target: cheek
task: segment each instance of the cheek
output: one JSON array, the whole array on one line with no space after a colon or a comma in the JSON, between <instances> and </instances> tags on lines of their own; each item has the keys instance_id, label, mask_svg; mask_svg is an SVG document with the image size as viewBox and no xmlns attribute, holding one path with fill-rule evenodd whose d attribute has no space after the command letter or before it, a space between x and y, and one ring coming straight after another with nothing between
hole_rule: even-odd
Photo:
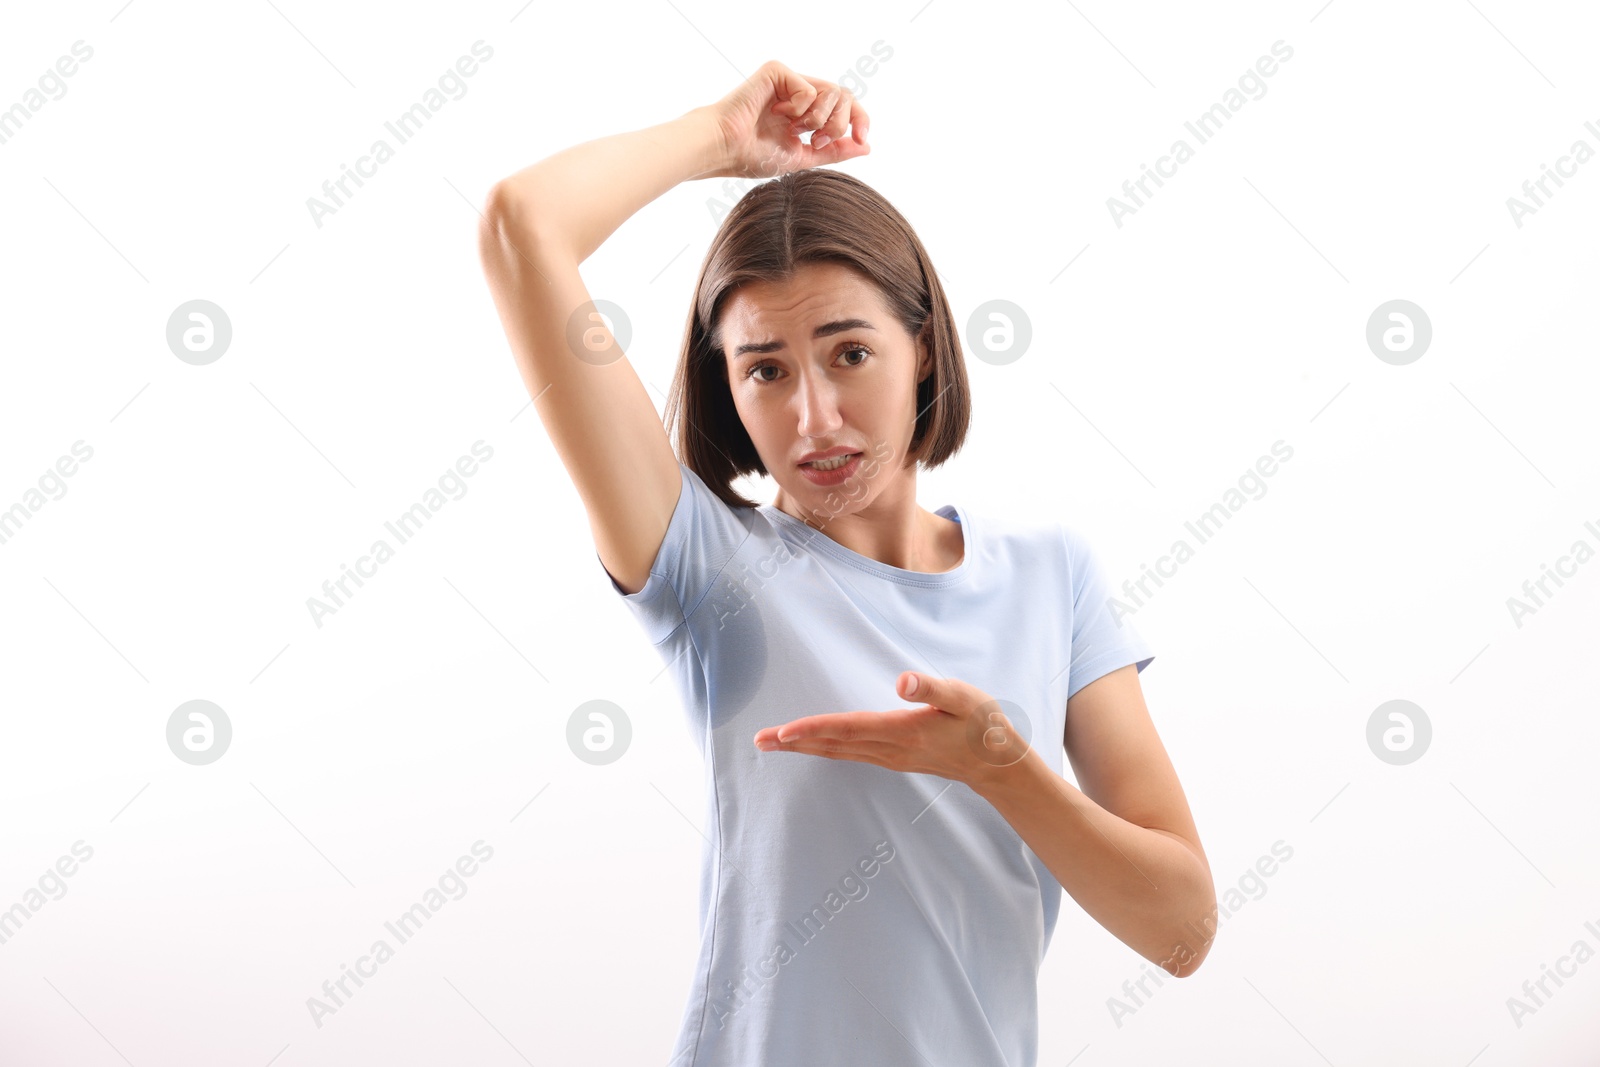
<instances>
[{"instance_id":1,"label":"cheek","mask_svg":"<svg viewBox=\"0 0 1600 1067\"><path fill-rule=\"evenodd\" d=\"M775 424L771 413L762 411L759 404L743 404L736 399L736 409L747 434L759 450L765 450L773 441L775 434Z\"/></svg>"}]
</instances>

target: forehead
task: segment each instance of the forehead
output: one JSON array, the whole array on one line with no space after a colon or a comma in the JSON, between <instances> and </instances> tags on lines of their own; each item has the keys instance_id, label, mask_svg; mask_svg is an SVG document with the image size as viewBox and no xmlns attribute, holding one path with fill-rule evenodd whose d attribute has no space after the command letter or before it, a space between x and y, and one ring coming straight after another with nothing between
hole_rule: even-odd
<instances>
[{"instance_id":1,"label":"forehead","mask_svg":"<svg viewBox=\"0 0 1600 1067\"><path fill-rule=\"evenodd\" d=\"M782 282L749 282L735 290L728 298L722 314L722 335L730 346L758 334L799 327L814 321L850 317L862 318L877 323L887 314L877 289L870 280L845 265L830 263L810 263L799 267L792 278Z\"/></svg>"}]
</instances>

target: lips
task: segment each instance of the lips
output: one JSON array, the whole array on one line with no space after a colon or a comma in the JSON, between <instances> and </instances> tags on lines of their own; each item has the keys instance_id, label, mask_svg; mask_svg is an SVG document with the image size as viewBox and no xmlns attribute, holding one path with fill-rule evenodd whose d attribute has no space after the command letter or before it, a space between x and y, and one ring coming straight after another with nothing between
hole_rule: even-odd
<instances>
[{"instance_id":1,"label":"lips","mask_svg":"<svg viewBox=\"0 0 1600 1067\"><path fill-rule=\"evenodd\" d=\"M821 487L831 487L840 485L853 478L861 467L862 457L860 453L843 453L834 459L842 458L842 465L835 469L830 470L820 469L807 462L798 466L802 476L812 484Z\"/></svg>"},{"instance_id":2,"label":"lips","mask_svg":"<svg viewBox=\"0 0 1600 1067\"><path fill-rule=\"evenodd\" d=\"M839 446L820 452L810 453L799 461L802 466L859 453L859 450L852 449L847 446Z\"/></svg>"},{"instance_id":3,"label":"lips","mask_svg":"<svg viewBox=\"0 0 1600 1067\"><path fill-rule=\"evenodd\" d=\"M861 453L841 453L826 458L806 462L801 465L816 470L823 470L834 469L835 465L841 466L850 458Z\"/></svg>"}]
</instances>

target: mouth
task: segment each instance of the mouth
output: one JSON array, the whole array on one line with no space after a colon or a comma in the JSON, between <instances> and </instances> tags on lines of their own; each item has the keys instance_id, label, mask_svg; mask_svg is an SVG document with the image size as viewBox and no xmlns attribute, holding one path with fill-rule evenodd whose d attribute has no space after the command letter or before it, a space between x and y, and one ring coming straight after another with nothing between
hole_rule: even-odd
<instances>
[{"instance_id":1,"label":"mouth","mask_svg":"<svg viewBox=\"0 0 1600 1067\"><path fill-rule=\"evenodd\" d=\"M801 466L820 471L830 471L843 467L853 458L860 455L860 452L850 452L820 460L813 461L801 464Z\"/></svg>"},{"instance_id":2,"label":"mouth","mask_svg":"<svg viewBox=\"0 0 1600 1067\"><path fill-rule=\"evenodd\" d=\"M804 477L815 485L830 486L840 484L853 476L860 464L862 452L855 452L817 461L799 464L799 468Z\"/></svg>"}]
</instances>

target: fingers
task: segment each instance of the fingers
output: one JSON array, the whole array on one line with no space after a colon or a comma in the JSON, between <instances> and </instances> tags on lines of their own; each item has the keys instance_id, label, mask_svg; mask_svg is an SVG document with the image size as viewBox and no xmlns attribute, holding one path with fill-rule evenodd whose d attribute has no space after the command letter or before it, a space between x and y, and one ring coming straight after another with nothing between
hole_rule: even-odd
<instances>
[{"instance_id":1,"label":"fingers","mask_svg":"<svg viewBox=\"0 0 1600 1067\"><path fill-rule=\"evenodd\" d=\"M852 137L856 143L866 148L870 120L865 107L851 95L851 105L850 122Z\"/></svg>"},{"instance_id":2,"label":"fingers","mask_svg":"<svg viewBox=\"0 0 1600 1067\"><path fill-rule=\"evenodd\" d=\"M802 75L773 59L764 63L750 82L766 81L768 97L767 113L788 118L791 140L811 131L809 146L792 140L784 150L798 166L805 167L841 162L871 152L867 139L870 122L867 112L851 92L832 82Z\"/></svg>"},{"instance_id":3,"label":"fingers","mask_svg":"<svg viewBox=\"0 0 1600 1067\"><path fill-rule=\"evenodd\" d=\"M818 92L810 81L773 59L763 65L762 69L770 82L777 101L771 109L775 114L787 115L793 119L798 119L813 107Z\"/></svg>"},{"instance_id":4,"label":"fingers","mask_svg":"<svg viewBox=\"0 0 1600 1067\"><path fill-rule=\"evenodd\" d=\"M849 717L849 713L835 713L827 715L803 717L774 727L767 727L757 732L754 739L758 746L769 742L773 743L815 740L822 737L837 741L859 736L859 732L845 728L845 722Z\"/></svg>"},{"instance_id":5,"label":"fingers","mask_svg":"<svg viewBox=\"0 0 1600 1067\"><path fill-rule=\"evenodd\" d=\"M781 751L839 759L873 763L886 767L905 751L902 746L884 742L868 742L864 741L842 742L820 739L778 743L772 747L756 746L764 752Z\"/></svg>"},{"instance_id":6,"label":"fingers","mask_svg":"<svg viewBox=\"0 0 1600 1067\"><path fill-rule=\"evenodd\" d=\"M828 116L818 131L812 135L811 144L812 149L824 148L828 143L842 140L857 118L857 111L859 107L850 91L841 89L833 96L833 106Z\"/></svg>"},{"instance_id":7,"label":"fingers","mask_svg":"<svg viewBox=\"0 0 1600 1067\"><path fill-rule=\"evenodd\" d=\"M858 760L864 763L875 763L879 766L888 766L906 755L906 746L889 741L839 741L833 737L803 737L797 741L763 741L754 746L761 752L796 752L802 755L824 755L835 760Z\"/></svg>"},{"instance_id":8,"label":"fingers","mask_svg":"<svg viewBox=\"0 0 1600 1067\"><path fill-rule=\"evenodd\" d=\"M791 130L796 133L802 133L808 130L820 130L827 122L839 101L843 90L828 83L818 81L815 96L810 104L791 124Z\"/></svg>"},{"instance_id":9,"label":"fingers","mask_svg":"<svg viewBox=\"0 0 1600 1067\"><path fill-rule=\"evenodd\" d=\"M852 94L831 83L817 82L817 94L810 107L791 124L791 133L801 134L808 130L814 131L811 141L811 148L818 149L825 147L828 142L843 136L848 124L850 112L849 100L853 98Z\"/></svg>"},{"instance_id":10,"label":"fingers","mask_svg":"<svg viewBox=\"0 0 1600 1067\"><path fill-rule=\"evenodd\" d=\"M837 163L871 153L871 146L865 140L864 131L855 124L854 116L860 105L855 105L850 123L853 132L835 136L823 130L813 134L810 144L809 165L816 166ZM841 114L842 109L836 109L833 114L836 120Z\"/></svg>"},{"instance_id":11,"label":"fingers","mask_svg":"<svg viewBox=\"0 0 1600 1067\"><path fill-rule=\"evenodd\" d=\"M977 691L959 679L941 677L918 671L904 671L897 679L897 691L903 698L912 699L941 708L954 711L973 703Z\"/></svg>"},{"instance_id":12,"label":"fingers","mask_svg":"<svg viewBox=\"0 0 1600 1067\"><path fill-rule=\"evenodd\" d=\"M812 78L807 81L817 89L815 99L791 124L791 133L800 134L808 130L815 131L810 143L813 149L822 149L830 143L842 140L848 130L857 146L864 146L869 122L865 109L852 92L828 81Z\"/></svg>"}]
</instances>

